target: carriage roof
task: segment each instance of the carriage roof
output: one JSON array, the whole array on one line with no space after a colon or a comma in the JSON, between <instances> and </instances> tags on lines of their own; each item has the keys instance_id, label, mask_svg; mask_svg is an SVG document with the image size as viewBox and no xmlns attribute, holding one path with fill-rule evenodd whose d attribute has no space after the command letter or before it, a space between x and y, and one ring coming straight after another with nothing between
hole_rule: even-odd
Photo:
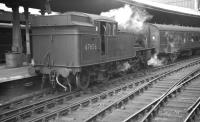
<instances>
[{"instance_id":1,"label":"carriage roof","mask_svg":"<svg viewBox=\"0 0 200 122\"><path fill-rule=\"evenodd\" d=\"M174 25L170 25L156 24L151 24L154 26L159 30L172 31L187 31L200 32L200 28L196 27L182 26Z\"/></svg>"}]
</instances>

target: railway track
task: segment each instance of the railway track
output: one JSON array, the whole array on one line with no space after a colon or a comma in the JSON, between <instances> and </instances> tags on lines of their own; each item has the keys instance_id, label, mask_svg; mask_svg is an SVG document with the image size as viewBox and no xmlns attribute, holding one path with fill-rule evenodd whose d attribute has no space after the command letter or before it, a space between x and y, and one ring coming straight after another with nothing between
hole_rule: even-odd
<instances>
[{"instance_id":1,"label":"railway track","mask_svg":"<svg viewBox=\"0 0 200 122\"><path fill-rule=\"evenodd\" d=\"M196 121L198 122L199 118L195 117L195 113L197 115L199 111L198 109L200 109L198 107L200 103L200 97L199 99L200 91L200 81L199 83L200 77L199 79L200 73L200 69L197 69L197 70L196 74L191 75L191 77L185 81L181 81L176 85L172 87L170 91L163 95L156 104L145 116L141 121L142 122L173 122L189 122Z\"/></svg>"},{"instance_id":2,"label":"railway track","mask_svg":"<svg viewBox=\"0 0 200 122\"><path fill-rule=\"evenodd\" d=\"M166 75L170 75L170 74L191 66L191 67L195 68L195 66L194 65L200 63L198 62L194 62L196 63L192 63L180 68L177 68L176 70L165 72L164 74L154 77L154 79L150 80L148 78L147 83L143 83L146 81L139 81L142 83L141 86L134 82L135 83L129 83L125 85L110 90L94 96L92 96L88 98L85 97L85 99L77 101L76 100L74 101L67 102L63 104L53 108L54 109L49 109L42 114L38 115L39 116L34 116L30 118L25 120L25 121L32 122L46 121L50 121L55 119L59 117L67 115L67 119L66 117L64 121L66 121L66 119L72 121L83 121L83 119L80 120L77 118L73 118L73 114L77 115L77 117L80 115L83 117L88 117L88 114L89 115L100 109L105 107L105 104L101 104L104 100L108 102L109 103L111 103L111 100L115 100L121 98L123 95L129 93L130 96L130 92L133 93L132 90L133 90L137 91L134 93L138 94L142 91L148 87L142 87L146 84L152 84L156 81L162 78L166 77ZM88 106L94 108L94 109L87 111L84 111L86 107L86 110L88 109ZM111 96L117 97L115 99ZM113 98L107 99L109 97L111 97ZM94 106L97 105L97 108ZM87 115L84 115L85 112ZM118 103L121 104L121 102Z\"/></svg>"},{"instance_id":3,"label":"railway track","mask_svg":"<svg viewBox=\"0 0 200 122\"><path fill-rule=\"evenodd\" d=\"M36 91L38 92L33 92L33 93L20 96L21 97L14 98L6 102L3 102L3 100L0 104L0 111L2 111L6 109L13 109L14 106L15 108L19 106L22 106L29 101L36 102L33 100L40 100L40 99L45 97L46 96L54 94L54 92L50 89L44 89L46 90ZM168 70L170 70L170 68L176 66L174 65L178 65L184 62L187 62L191 60L197 60L199 59L195 57L195 58L190 59L185 61L182 61L168 65L166 65L154 68L147 69L145 72L146 72L145 75L149 75L154 74L157 72L160 72L160 70L164 72ZM130 74L129 73L128 78L133 77L141 77L144 75L140 76L132 76L132 74ZM119 81L125 77L122 77L123 78L118 78L118 82ZM126 77L128 76L124 76ZM61 94L60 92L59 94ZM116 79L115 80L116 82Z\"/></svg>"},{"instance_id":4,"label":"railway track","mask_svg":"<svg viewBox=\"0 0 200 122\"><path fill-rule=\"evenodd\" d=\"M106 102L101 102L102 105L103 103L105 107L101 106L103 107L97 112L88 118L85 119L84 114L82 118L80 117L76 117L76 120L81 121L91 122L96 121L110 122L112 121L119 122L123 121L124 122L134 121L135 122L140 121L142 117L143 116L153 107L162 96L164 94L172 89L171 86L175 86L178 83L182 82L186 80L192 76L198 71L192 71L197 68L196 67L196 66L193 66L188 68L184 68L181 70L175 70L162 76L161 78L151 80L151 81L146 83L132 91L126 91L126 93L117 96L111 99L114 100L110 103ZM90 107L89 112L90 111L95 111ZM72 116L76 116L79 114L72 114ZM83 113L88 113L87 110ZM189 70L191 73L187 74ZM80 112L79 115L82 115Z\"/></svg>"},{"instance_id":5,"label":"railway track","mask_svg":"<svg viewBox=\"0 0 200 122\"><path fill-rule=\"evenodd\" d=\"M35 115L42 115L47 112L45 111L51 110L55 108L59 108L66 105L66 102L72 100L71 102L72 103L68 103L70 106L71 107L67 106L71 109L64 109L63 111L61 110L59 115L64 114L66 114L66 110L73 111L77 109L75 108L80 108L77 106L83 106L87 105L88 101L89 100L84 100L87 102L82 101L78 103L80 104L75 105L71 104L75 101L81 101L80 100L74 99L73 101L72 99L78 96L81 96L81 94L86 94L84 93L79 91L75 91L72 93L65 94L54 96L53 97L47 96L50 98L46 98L35 103L36 102L33 102L19 108L12 109L2 113L0 113L0 120L3 121L17 121L26 120L24 121L31 120L30 118L34 118ZM149 81L149 80L159 76L158 74L142 80L135 82L137 83L134 82L127 84L122 87L114 89L111 89L116 92L113 92L107 91L107 93L102 93L99 98L97 96L93 96L94 99L91 101L95 101L99 99L104 99L104 96L106 96L110 94L116 94L121 91L125 90L134 86L136 87L139 84L145 83L145 82ZM42 120L46 120L50 120L55 118L55 116L50 116L48 117L43 117ZM175 64L172 64L168 66L164 66L170 68L174 66ZM8 104L7 107L8 108L12 105L12 106L16 104L17 102L15 101L16 103L14 104ZM163 66L153 70L159 70L165 67ZM42 93L41 93L38 95L42 97L46 95ZM29 97L30 101L35 97ZM18 103L20 103L25 102L19 100ZM38 119L34 120L33 121L41 120L42 119ZM130 77L126 79L132 80ZM58 116L58 112L54 115ZM88 95L82 95L85 97ZM1 105L1 108L3 108L6 106L2 107ZM48 93L48 89L46 92ZM52 114L52 112L49 113ZM177 64L181 64L179 63L178 63ZM64 104L65 102L65 105L62 104Z\"/></svg>"},{"instance_id":6,"label":"railway track","mask_svg":"<svg viewBox=\"0 0 200 122\"><path fill-rule=\"evenodd\" d=\"M184 122L199 122L200 120L199 108L200 106L200 97L187 109L188 115L185 117Z\"/></svg>"}]
</instances>

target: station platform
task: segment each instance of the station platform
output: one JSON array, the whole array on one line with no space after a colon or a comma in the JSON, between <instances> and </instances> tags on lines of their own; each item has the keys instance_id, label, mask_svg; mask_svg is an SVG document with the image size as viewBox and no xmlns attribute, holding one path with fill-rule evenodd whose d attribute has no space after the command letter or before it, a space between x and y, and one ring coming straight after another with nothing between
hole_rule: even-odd
<instances>
[{"instance_id":1,"label":"station platform","mask_svg":"<svg viewBox=\"0 0 200 122\"><path fill-rule=\"evenodd\" d=\"M11 68L7 68L5 64L1 64L3 65L0 65L0 83L8 82L10 81L22 79L32 77L37 75L32 73L30 75L29 70L29 68L32 66L27 65L21 66L23 67Z\"/></svg>"}]
</instances>

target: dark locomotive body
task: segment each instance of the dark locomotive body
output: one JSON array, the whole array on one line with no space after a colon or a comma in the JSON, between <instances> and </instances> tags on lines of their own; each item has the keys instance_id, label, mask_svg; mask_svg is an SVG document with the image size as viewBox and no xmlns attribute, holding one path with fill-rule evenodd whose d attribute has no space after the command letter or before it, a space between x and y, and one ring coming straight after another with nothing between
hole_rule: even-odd
<instances>
[{"instance_id":1,"label":"dark locomotive body","mask_svg":"<svg viewBox=\"0 0 200 122\"><path fill-rule=\"evenodd\" d=\"M58 76L60 75L68 80L75 80L69 82L76 82L77 86L81 88L86 88L91 80L104 80L109 77L113 74L129 70L134 70L134 66L141 62L145 62L150 58L154 48L149 48L147 44L147 40L140 38L136 38L136 34L132 32L123 31L119 31L117 26L117 22L109 18L104 17L96 15L89 14L76 12L70 12L62 15L48 16L34 17L32 23L33 57L36 70L40 71L42 74L46 74L50 75L50 79L53 79L52 76ZM58 79L55 80L59 83Z\"/></svg>"},{"instance_id":2,"label":"dark locomotive body","mask_svg":"<svg viewBox=\"0 0 200 122\"><path fill-rule=\"evenodd\" d=\"M139 33L134 33L133 31L124 29L119 30L117 22L109 18L96 15L77 12L69 12L61 15L32 17L32 43L33 57L35 66L35 70L43 74L43 83L48 75L48 77L52 84L58 83L62 87L67 88L60 81L59 77L63 78L64 83L68 83L69 87L71 83L75 83L79 88L86 89L90 81L99 81L106 80L114 74L127 72L128 71L137 71L141 66L145 66L148 60L156 54L160 58L166 58L163 60L174 62L179 55L190 55L194 52L197 52L200 46L200 29L198 28L186 27L170 25L150 24L145 24L142 31Z\"/></svg>"}]
</instances>

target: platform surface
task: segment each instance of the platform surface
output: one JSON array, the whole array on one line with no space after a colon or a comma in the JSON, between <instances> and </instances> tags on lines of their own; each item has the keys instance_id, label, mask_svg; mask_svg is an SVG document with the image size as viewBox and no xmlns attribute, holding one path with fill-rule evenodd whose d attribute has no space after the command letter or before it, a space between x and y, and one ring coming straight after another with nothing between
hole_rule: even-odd
<instances>
[{"instance_id":1,"label":"platform surface","mask_svg":"<svg viewBox=\"0 0 200 122\"><path fill-rule=\"evenodd\" d=\"M29 68L32 66L28 66L28 65L16 68L7 68L6 65L0 65L0 83L11 81L15 80L19 80L20 79L32 77L36 75L37 74L30 74L29 72Z\"/></svg>"}]
</instances>

